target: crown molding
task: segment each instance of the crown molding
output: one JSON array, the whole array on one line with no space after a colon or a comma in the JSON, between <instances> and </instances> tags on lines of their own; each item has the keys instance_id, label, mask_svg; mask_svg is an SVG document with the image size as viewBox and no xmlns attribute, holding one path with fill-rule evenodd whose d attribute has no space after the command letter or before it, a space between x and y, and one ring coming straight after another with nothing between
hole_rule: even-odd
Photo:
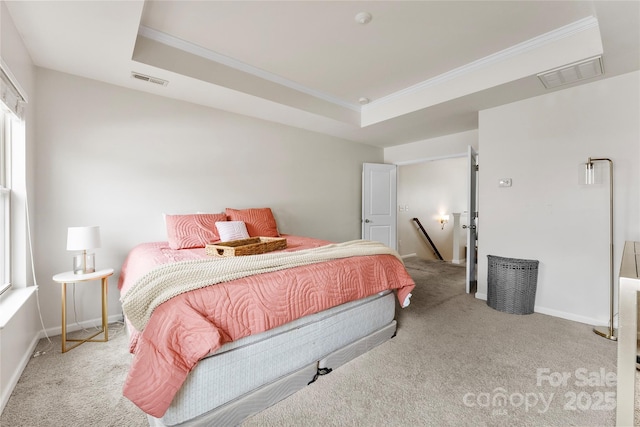
<instances>
[{"instance_id":1,"label":"crown molding","mask_svg":"<svg viewBox=\"0 0 640 427\"><path fill-rule=\"evenodd\" d=\"M346 102L340 99L319 91L315 90L259 68L250 65L243 62L211 50L202 47L195 44L149 27L141 25L138 31L138 35L198 56L224 65L229 67L255 76L260 78L306 94L333 104L359 112L362 106Z\"/></svg>"},{"instance_id":2,"label":"crown molding","mask_svg":"<svg viewBox=\"0 0 640 427\"><path fill-rule=\"evenodd\" d=\"M528 40L457 68L391 94L373 101L366 105L362 106L362 111L390 102L407 95L418 92L428 88L433 87L483 68L518 56L546 45L588 30L599 27L596 17L590 16Z\"/></svg>"},{"instance_id":3,"label":"crown molding","mask_svg":"<svg viewBox=\"0 0 640 427\"><path fill-rule=\"evenodd\" d=\"M360 105L349 103L320 91L315 90L282 77L187 41L149 27L141 25L138 31L139 35L161 43L255 76L328 102L357 112L363 112L394 101L404 97L444 83L464 75L470 74L478 70L518 56L546 45L580 33L598 27L598 21L593 15L564 26L487 56L381 98L375 100L365 105Z\"/></svg>"}]
</instances>

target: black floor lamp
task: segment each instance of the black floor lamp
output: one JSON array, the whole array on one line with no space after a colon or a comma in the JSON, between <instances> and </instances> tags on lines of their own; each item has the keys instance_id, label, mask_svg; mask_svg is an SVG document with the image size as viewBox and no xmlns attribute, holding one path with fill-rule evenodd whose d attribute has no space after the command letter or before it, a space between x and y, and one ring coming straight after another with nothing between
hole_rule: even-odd
<instances>
[{"instance_id":1,"label":"black floor lamp","mask_svg":"<svg viewBox=\"0 0 640 427\"><path fill-rule=\"evenodd\" d=\"M605 161L609 163L609 182L610 204L609 220L610 224L610 308L609 306L610 314L609 325L607 329L601 327L597 327L593 329L596 334L605 338L615 341L617 340L616 331L614 328L614 245L614 236L613 232L614 228L613 199L613 163L611 159L605 158L589 158L585 166L585 184L595 184L595 179L594 162Z\"/></svg>"}]
</instances>

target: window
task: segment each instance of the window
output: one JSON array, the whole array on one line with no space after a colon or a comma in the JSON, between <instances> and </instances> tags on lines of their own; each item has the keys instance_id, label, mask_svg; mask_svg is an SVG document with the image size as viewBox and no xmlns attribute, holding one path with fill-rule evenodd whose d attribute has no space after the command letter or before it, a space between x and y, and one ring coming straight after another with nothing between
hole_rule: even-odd
<instances>
[{"instance_id":1,"label":"window","mask_svg":"<svg viewBox=\"0 0 640 427\"><path fill-rule=\"evenodd\" d=\"M11 134L13 114L9 110L4 104L0 103L0 240L2 247L0 247L0 294L10 288L11 284L11 200Z\"/></svg>"},{"instance_id":2,"label":"window","mask_svg":"<svg viewBox=\"0 0 640 427\"><path fill-rule=\"evenodd\" d=\"M15 196L16 184L24 184L24 177L16 176L16 172L21 171L21 175L25 174L19 166L20 160L15 164L15 154L24 150L24 122L20 117L23 113L23 105L25 99L20 88L0 57L0 295L9 289L12 283L12 266L15 260L12 254L12 213L12 206L11 201Z\"/></svg>"}]
</instances>

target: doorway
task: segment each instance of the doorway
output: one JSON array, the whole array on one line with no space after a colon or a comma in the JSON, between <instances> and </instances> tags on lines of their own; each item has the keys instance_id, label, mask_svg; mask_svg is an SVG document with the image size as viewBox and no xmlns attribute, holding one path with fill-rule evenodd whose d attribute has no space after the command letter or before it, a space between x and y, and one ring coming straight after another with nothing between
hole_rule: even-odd
<instances>
[{"instance_id":1,"label":"doorway","mask_svg":"<svg viewBox=\"0 0 640 427\"><path fill-rule=\"evenodd\" d=\"M399 164L397 180L398 186L398 251L403 256L416 256L423 259L438 259L430 244L413 223L412 218L418 218L445 261L450 262L454 260L465 264L468 249L466 249L468 229L462 229L462 225L468 225L468 190L469 182L467 153L449 157L422 161L406 164ZM454 254L454 228L457 224L460 244L458 250L459 254ZM453 213L459 213L460 222L455 222ZM441 222L442 215L448 215L448 222ZM475 267L471 273L475 276Z\"/></svg>"}]
</instances>

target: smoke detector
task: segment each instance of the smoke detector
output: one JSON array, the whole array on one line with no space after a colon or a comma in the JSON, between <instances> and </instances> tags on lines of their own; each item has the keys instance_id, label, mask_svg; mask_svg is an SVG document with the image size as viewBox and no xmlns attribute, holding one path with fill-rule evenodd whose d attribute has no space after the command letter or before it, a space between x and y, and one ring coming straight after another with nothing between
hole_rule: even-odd
<instances>
[{"instance_id":1,"label":"smoke detector","mask_svg":"<svg viewBox=\"0 0 640 427\"><path fill-rule=\"evenodd\" d=\"M357 14L356 13L355 20L356 22L363 25L367 24L372 21L372 16L370 13L366 12L361 12Z\"/></svg>"},{"instance_id":2,"label":"smoke detector","mask_svg":"<svg viewBox=\"0 0 640 427\"><path fill-rule=\"evenodd\" d=\"M601 56L591 58L541 73L537 75L543 84L548 90L556 87L573 83L598 76L603 74L603 66Z\"/></svg>"}]
</instances>

